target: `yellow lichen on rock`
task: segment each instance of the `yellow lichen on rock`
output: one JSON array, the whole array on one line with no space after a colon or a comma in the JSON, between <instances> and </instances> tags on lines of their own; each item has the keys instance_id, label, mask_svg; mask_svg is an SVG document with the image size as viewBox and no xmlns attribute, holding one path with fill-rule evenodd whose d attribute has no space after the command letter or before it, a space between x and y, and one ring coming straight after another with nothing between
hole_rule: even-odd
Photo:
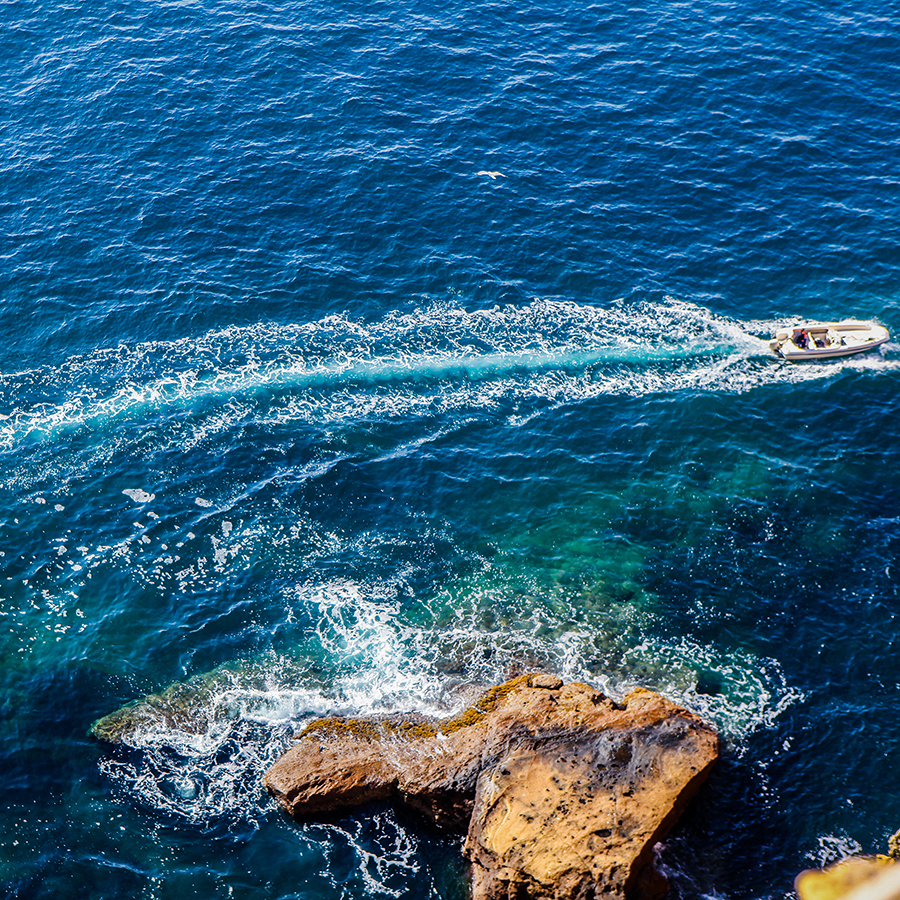
<instances>
[{"instance_id":1,"label":"yellow lichen on rock","mask_svg":"<svg viewBox=\"0 0 900 900\"><path fill-rule=\"evenodd\" d=\"M435 723L425 718L410 720L389 716L379 719L372 718L368 719L333 716L316 719L294 736L295 741L314 735L321 737L347 735L373 740L392 736L410 739L430 739L439 734L450 735L464 728L476 725L497 709L510 694L523 687L530 687L536 675L526 674L491 688L471 706L447 720Z\"/></svg>"},{"instance_id":2,"label":"yellow lichen on rock","mask_svg":"<svg viewBox=\"0 0 900 900\"><path fill-rule=\"evenodd\" d=\"M891 858L896 859L900 858L900 831L893 834L889 839L888 844L888 854Z\"/></svg>"},{"instance_id":3,"label":"yellow lichen on rock","mask_svg":"<svg viewBox=\"0 0 900 900\"><path fill-rule=\"evenodd\" d=\"M461 729L476 724L500 706L506 697L521 687L530 687L534 676L530 674L526 674L491 688L474 704L459 714L446 721L440 728L441 734L449 735Z\"/></svg>"}]
</instances>

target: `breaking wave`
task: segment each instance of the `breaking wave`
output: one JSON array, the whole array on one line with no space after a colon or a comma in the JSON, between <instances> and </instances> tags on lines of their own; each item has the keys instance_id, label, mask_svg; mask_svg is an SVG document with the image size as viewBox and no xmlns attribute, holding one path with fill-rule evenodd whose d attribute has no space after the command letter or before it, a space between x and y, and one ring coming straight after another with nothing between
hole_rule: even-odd
<instances>
[{"instance_id":1,"label":"breaking wave","mask_svg":"<svg viewBox=\"0 0 900 900\"><path fill-rule=\"evenodd\" d=\"M129 795L157 811L198 824L258 819L272 808L260 789L262 774L289 745L292 734L313 717L332 714L359 715L411 710L442 717L460 709L477 697L478 685L488 686L525 669L542 669L594 683L618 698L636 685L651 687L713 720L727 739L740 744L757 729L771 727L779 715L803 696L786 683L779 663L744 652L725 652L685 639L674 642L645 637L622 650L620 667L598 671L588 663L596 649L590 629L572 631L567 622L554 620L539 606L522 611L519 626L495 631L481 623L485 596L453 611L437 606L427 621L405 609L394 586L339 582L299 588L286 601L296 613L309 614L317 623L307 642L287 655L272 653L240 665L232 664L185 685L195 695L183 705L184 718L174 722L153 699L124 741L129 750L117 752L100 763L105 774ZM718 686L712 694L702 686L713 674Z\"/></svg>"}]
</instances>

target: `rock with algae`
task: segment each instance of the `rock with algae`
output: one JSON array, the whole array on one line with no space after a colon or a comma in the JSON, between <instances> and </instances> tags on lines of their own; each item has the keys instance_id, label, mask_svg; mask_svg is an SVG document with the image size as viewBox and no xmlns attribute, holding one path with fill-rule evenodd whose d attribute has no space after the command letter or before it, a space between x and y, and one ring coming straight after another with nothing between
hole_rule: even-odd
<instances>
[{"instance_id":1,"label":"rock with algae","mask_svg":"<svg viewBox=\"0 0 900 900\"><path fill-rule=\"evenodd\" d=\"M265 691L268 687L266 668L262 665L243 667L233 664L225 664L211 671L195 676L187 681L174 683L163 690L127 704L92 723L89 734L108 743L139 744L150 734L178 732L187 736L203 736L217 726L225 724L239 715L240 698L248 696L253 691Z\"/></svg>"},{"instance_id":2,"label":"rock with algae","mask_svg":"<svg viewBox=\"0 0 900 900\"><path fill-rule=\"evenodd\" d=\"M209 723L205 708L211 693L205 684L179 684L173 685L161 692L128 704L93 723L90 730L92 736L110 743L129 743L136 734L149 729L163 727L191 734L200 734L208 728Z\"/></svg>"},{"instance_id":3,"label":"rock with algae","mask_svg":"<svg viewBox=\"0 0 900 900\"><path fill-rule=\"evenodd\" d=\"M900 831L899 831L890 836L888 843L888 856L895 860L900 859Z\"/></svg>"},{"instance_id":4,"label":"rock with algae","mask_svg":"<svg viewBox=\"0 0 900 900\"><path fill-rule=\"evenodd\" d=\"M638 689L618 704L586 684L562 682L557 676L528 674L496 686L464 712L445 720L413 716L320 719L305 728L292 748L265 774L265 786L288 813L302 820L326 815L372 800L401 800L439 824L466 833L465 852L472 864L472 900L618 898L637 900L660 896L666 885L652 867L653 846L667 833L718 757L718 738L711 727L695 715L652 692Z\"/></svg>"}]
</instances>

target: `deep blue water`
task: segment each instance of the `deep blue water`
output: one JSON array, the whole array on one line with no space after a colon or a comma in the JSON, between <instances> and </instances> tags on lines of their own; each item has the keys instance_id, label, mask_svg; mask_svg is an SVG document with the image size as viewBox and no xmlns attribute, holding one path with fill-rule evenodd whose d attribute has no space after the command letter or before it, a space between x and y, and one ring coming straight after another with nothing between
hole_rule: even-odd
<instances>
[{"instance_id":1,"label":"deep blue water","mask_svg":"<svg viewBox=\"0 0 900 900\"><path fill-rule=\"evenodd\" d=\"M0 736L0 895L13 898L464 898L466 877L458 842L387 806L313 826L286 822L260 790L260 776L302 722L319 713L410 709L444 714L465 703L464 684L489 684L521 669L546 668L620 692L645 684L712 718L725 738L725 758L661 854L676 898L785 898L798 870L860 849L874 853L900 825L897 643L900 606L900 343L863 358L810 366L779 362L764 340L789 318L869 317L900 333L900 4L892 0L873 13L848 3L483 4L222 2L0 3ZM199 727L188 733L161 720L126 747L109 748L86 736L93 720L144 694L195 678Z\"/></svg>"}]
</instances>

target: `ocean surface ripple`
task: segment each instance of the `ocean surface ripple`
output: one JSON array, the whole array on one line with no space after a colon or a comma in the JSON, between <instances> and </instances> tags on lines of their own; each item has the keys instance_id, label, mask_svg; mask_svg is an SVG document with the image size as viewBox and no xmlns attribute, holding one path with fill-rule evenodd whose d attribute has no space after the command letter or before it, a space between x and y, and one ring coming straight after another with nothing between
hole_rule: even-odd
<instances>
[{"instance_id":1,"label":"ocean surface ripple","mask_svg":"<svg viewBox=\"0 0 900 900\"><path fill-rule=\"evenodd\" d=\"M412 709L441 716L463 707L474 689L527 669L549 669L620 695L638 684L660 691L716 722L726 742L723 763L660 854L675 898L760 899L787 895L798 870L858 851L879 852L900 824L895 778L900 526L899 343L854 359L792 366L769 353L769 335L798 317L875 319L899 333L900 252L900 5L737 4L731 0L621 5L449 3L437 10L406 0L310 5L243 0L64 5L25 0L0 4L0 298L0 766L0 896L14 898L464 898L468 889L459 840L430 833L408 812L381 806L322 825L285 822L261 790L260 775L313 715ZM176 682L188 685L190 720L153 719L119 748L86 737L96 718Z\"/></svg>"}]
</instances>

